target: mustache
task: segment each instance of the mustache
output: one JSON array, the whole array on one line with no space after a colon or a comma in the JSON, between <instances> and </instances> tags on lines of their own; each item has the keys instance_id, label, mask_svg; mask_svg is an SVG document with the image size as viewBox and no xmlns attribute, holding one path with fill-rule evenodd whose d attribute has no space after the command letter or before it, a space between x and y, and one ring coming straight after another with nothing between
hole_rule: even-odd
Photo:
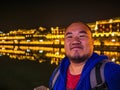
<instances>
[{"instance_id":1,"label":"mustache","mask_svg":"<svg viewBox=\"0 0 120 90\"><path fill-rule=\"evenodd\" d=\"M83 46L79 43L72 43L70 46L70 50L75 49L73 48L78 48L83 49Z\"/></svg>"}]
</instances>

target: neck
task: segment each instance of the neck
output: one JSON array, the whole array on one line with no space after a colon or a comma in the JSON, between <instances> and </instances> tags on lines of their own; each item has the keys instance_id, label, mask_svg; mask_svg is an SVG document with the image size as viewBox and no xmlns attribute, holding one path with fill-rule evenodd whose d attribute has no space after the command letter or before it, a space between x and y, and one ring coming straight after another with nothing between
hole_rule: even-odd
<instances>
[{"instance_id":1,"label":"neck","mask_svg":"<svg viewBox=\"0 0 120 90\"><path fill-rule=\"evenodd\" d=\"M83 68L85 64L85 62L79 63L72 63L72 61L69 67L70 72L72 75L76 75L81 74Z\"/></svg>"}]
</instances>

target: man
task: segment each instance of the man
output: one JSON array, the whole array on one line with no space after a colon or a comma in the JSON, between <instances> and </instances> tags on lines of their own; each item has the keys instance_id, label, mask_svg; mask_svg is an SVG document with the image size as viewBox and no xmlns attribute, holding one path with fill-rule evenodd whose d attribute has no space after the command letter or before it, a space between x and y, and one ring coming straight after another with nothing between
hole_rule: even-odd
<instances>
[{"instance_id":1,"label":"man","mask_svg":"<svg viewBox=\"0 0 120 90\"><path fill-rule=\"evenodd\" d=\"M62 60L59 66L53 73L50 79L50 85L49 85L51 90L91 90L90 79L90 73L93 68L94 68L97 63L103 60L108 60L108 57L103 55L101 56L96 53L93 52L94 47L92 46L94 45L90 28L89 27L89 26L81 22L74 22L66 28L64 42L65 45L64 45L66 57ZM108 90L120 90L120 65L116 64L112 62L108 62L105 66L105 73L104 73L106 84L107 82Z\"/></svg>"}]
</instances>

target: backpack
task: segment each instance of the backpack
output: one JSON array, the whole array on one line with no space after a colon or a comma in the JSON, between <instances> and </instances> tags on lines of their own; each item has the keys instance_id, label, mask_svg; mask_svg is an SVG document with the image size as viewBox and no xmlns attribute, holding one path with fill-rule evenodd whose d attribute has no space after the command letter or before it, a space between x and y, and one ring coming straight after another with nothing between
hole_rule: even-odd
<instances>
[{"instance_id":1,"label":"backpack","mask_svg":"<svg viewBox=\"0 0 120 90\"><path fill-rule=\"evenodd\" d=\"M91 90L108 90L107 85L106 81L105 83L104 73L104 69L105 65L108 61L109 60L103 60L101 61L97 64L96 65L91 71L90 74L90 78ZM50 84L50 90L54 90L51 88L53 88L56 81L60 73L59 66L55 69L53 76L53 79L51 83Z\"/></svg>"},{"instance_id":2,"label":"backpack","mask_svg":"<svg viewBox=\"0 0 120 90\"><path fill-rule=\"evenodd\" d=\"M96 65L91 71L90 74L90 78L91 90L108 90L107 83L105 81L104 74L104 70L105 64L109 61L107 60L103 60L101 61L97 64Z\"/></svg>"}]
</instances>

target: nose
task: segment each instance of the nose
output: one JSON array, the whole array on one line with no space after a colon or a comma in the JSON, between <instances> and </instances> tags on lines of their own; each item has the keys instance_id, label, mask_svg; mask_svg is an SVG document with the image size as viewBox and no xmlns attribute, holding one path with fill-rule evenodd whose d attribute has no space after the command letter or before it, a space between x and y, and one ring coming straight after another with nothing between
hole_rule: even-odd
<instances>
[{"instance_id":1,"label":"nose","mask_svg":"<svg viewBox=\"0 0 120 90\"><path fill-rule=\"evenodd\" d=\"M78 36L74 36L76 37L73 37L73 43L81 43L81 41L79 37Z\"/></svg>"}]
</instances>

